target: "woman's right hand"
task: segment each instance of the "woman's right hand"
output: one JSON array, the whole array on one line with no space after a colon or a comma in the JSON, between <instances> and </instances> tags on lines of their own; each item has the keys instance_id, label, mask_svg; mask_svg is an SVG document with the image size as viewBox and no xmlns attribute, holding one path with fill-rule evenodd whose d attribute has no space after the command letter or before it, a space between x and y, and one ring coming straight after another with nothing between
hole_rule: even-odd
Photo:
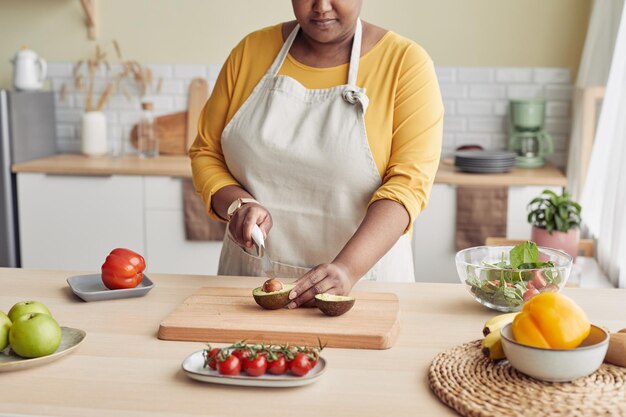
<instances>
[{"instance_id":1,"label":"woman's right hand","mask_svg":"<svg viewBox=\"0 0 626 417\"><path fill-rule=\"evenodd\" d=\"M254 225L257 224L263 233L264 239L266 239L273 224L270 212L264 207L257 203L246 203L234 212L228 224L229 231L234 240L242 247L250 248L253 246L252 231Z\"/></svg>"}]
</instances>

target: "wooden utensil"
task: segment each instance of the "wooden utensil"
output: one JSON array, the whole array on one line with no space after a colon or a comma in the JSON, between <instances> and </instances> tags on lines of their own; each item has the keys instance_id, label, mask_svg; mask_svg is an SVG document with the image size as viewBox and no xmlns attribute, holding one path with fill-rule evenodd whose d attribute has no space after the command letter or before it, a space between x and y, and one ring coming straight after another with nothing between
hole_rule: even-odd
<instances>
[{"instance_id":1,"label":"wooden utensil","mask_svg":"<svg viewBox=\"0 0 626 417\"><path fill-rule=\"evenodd\" d=\"M184 155L188 152L185 147L185 140L187 117L187 111L155 117L155 122L159 138L159 154ZM131 130L131 143L136 149L138 146L138 126L136 123Z\"/></svg>"},{"instance_id":2,"label":"wooden utensil","mask_svg":"<svg viewBox=\"0 0 626 417\"><path fill-rule=\"evenodd\" d=\"M223 342L230 343L244 339L250 342L293 343L314 346L318 345L318 338L329 347L379 349L386 349L392 347L396 340L399 328L399 300L395 294L366 292L353 294L356 299L356 305L345 315L337 317L328 317L316 308L307 308L271 310L264 310L254 302L251 289L206 287L199 289L187 299L161 323L158 333L159 339L205 342Z\"/></svg>"},{"instance_id":3,"label":"wooden utensil","mask_svg":"<svg viewBox=\"0 0 626 417\"><path fill-rule=\"evenodd\" d=\"M189 85L188 98L188 107L186 129L186 149L188 150L194 141L198 132L197 126L199 117L202 109L208 97L208 84L206 79L202 78L194 78Z\"/></svg>"}]
</instances>

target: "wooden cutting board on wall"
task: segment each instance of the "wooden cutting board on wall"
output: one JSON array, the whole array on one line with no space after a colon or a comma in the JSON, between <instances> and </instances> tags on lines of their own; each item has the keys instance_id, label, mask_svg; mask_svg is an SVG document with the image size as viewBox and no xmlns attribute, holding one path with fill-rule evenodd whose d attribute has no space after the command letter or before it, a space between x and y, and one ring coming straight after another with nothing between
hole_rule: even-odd
<instances>
[{"instance_id":1,"label":"wooden cutting board on wall","mask_svg":"<svg viewBox=\"0 0 626 417\"><path fill-rule=\"evenodd\" d=\"M199 289L187 299L161 323L158 332L159 339L169 340L230 343L245 339L249 342L265 342L278 344L293 343L314 346L318 345L318 338L329 347L373 349L388 349L394 345L399 331L399 300L395 294L387 293L355 293L356 303L348 313L338 317L328 317L315 308L264 310L255 303L250 289L206 287Z\"/></svg>"},{"instance_id":2,"label":"wooden cutting board on wall","mask_svg":"<svg viewBox=\"0 0 626 417\"><path fill-rule=\"evenodd\" d=\"M189 148L197 133L197 122L201 111L208 97L208 84L206 79L202 78L194 78L190 83L188 91L188 110L156 117L155 122L159 138L159 153L167 155L186 155ZM131 130L130 142L137 149L138 143L138 126L136 123Z\"/></svg>"}]
</instances>

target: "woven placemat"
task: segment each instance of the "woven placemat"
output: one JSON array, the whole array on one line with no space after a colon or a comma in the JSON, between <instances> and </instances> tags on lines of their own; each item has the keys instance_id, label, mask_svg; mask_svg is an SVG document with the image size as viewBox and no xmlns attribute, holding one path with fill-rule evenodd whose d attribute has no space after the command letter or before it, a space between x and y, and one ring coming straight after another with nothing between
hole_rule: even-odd
<instances>
[{"instance_id":1,"label":"woven placemat","mask_svg":"<svg viewBox=\"0 0 626 417\"><path fill-rule=\"evenodd\" d=\"M481 339L455 347L437 355L431 364L428 374L430 388L443 402L464 416L538 416L542 415L581 416L626 416L626 369L604 363L599 370L588 376L566 383L539 381L516 371L506 360L494 363L484 356L481 350Z\"/></svg>"}]
</instances>

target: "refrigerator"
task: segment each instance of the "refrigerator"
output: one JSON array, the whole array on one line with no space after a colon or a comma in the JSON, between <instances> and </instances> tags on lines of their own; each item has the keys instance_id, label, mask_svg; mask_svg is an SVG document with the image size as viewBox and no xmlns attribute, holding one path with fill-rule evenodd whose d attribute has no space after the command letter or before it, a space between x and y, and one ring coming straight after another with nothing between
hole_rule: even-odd
<instances>
[{"instance_id":1,"label":"refrigerator","mask_svg":"<svg viewBox=\"0 0 626 417\"><path fill-rule=\"evenodd\" d=\"M10 171L13 164L19 163L52 155L56 153L56 130L54 93L37 91L23 92L0 90L0 267L21 267L19 247L19 234L17 204L16 176Z\"/></svg>"}]
</instances>

